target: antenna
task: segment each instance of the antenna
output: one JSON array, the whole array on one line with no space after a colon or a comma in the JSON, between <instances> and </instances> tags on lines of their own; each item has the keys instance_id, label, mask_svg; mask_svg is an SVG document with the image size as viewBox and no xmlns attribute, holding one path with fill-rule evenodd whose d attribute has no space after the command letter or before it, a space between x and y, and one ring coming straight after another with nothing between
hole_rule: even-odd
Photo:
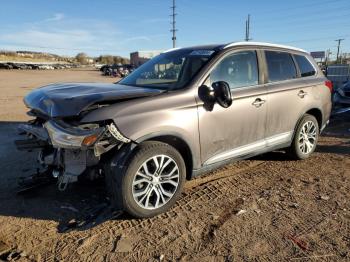
<instances>
[{"instance_id":1,"label":"antenna","mask_svg":"<svg viewBox=\"0 0 350 262\"><path fill-rule=\"evenodd\" d=\"M172 23L171 21L172 27L172 29L170 31L172 32L172 36L173 48L177 47L176 46L176 33L178 30L176 28L176 17L177 13L175 13L176 7L176 5L175 0L173 0L173 5L171 6L172 12L172 14L170 15L172 18Z\"/></svg>"}]
</instances>

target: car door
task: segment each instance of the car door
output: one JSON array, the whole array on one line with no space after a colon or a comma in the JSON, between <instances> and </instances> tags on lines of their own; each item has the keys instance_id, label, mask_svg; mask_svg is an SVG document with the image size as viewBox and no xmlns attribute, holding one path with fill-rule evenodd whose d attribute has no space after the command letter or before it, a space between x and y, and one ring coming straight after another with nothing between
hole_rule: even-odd
<instances>
[{"instance_id":1,"label":"car door","mask_svg":"<svg viewBox=\"0 0 350 262\"><path fill-rule=\"evenodd\" d=\"M266 120L266 90L264 85L260 85L258 56L256 50L242 50L228 54L223 57L214 65L207 78L204 84L211 87L213 83L220 81L224 81L228 83L230 87L233 100L232 105L227 108L223 108L216 103L211 106L206 105L203 101L199 101L198 109L199 119L199 127L201 151L201 159L205 166L232 158L242 156L264 147L265 128Z\"/></svg>"},{"instance_id":2,"label":"car door","mask_svg":"<svg viewBox=\"0 0 350 262\"><path fill-rule=\"evenodd\" d=\"M288 52L284 52L265 50L266 67L268 76L267 91L267 115L266 134L267 146L273 146L279 144L288 143L292 138L295 127L301 115L309 103L312 85L306 83L301 77L292 55Z\"/></svg>"}]
</instances>

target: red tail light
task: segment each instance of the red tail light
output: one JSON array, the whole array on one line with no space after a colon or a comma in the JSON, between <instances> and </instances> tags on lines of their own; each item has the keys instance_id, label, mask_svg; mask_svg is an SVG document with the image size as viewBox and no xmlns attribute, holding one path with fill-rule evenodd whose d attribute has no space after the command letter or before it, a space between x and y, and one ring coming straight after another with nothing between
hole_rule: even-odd
<instances>
[{"instance_id":1,"label":"red tail light","mask_svg":"<svg viewBox=\"0 0 350 262\"><path fill-rule=\"evenodd\" d=\"M332 94L333 89L333 85L331 81L330 80L326 80L325 82L325 86L329 88L329 89Z\"/></svg>"}]
</instances>

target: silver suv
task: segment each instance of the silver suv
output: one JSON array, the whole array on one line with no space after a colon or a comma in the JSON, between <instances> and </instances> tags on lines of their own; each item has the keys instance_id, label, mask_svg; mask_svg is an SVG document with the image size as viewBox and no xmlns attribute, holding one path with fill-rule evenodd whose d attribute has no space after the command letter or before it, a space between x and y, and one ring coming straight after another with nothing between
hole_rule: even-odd
<instances>
[{"instance_id":1,"label":"silver suv","mask_svg":"<svg viewBox=\"0 0 350 262\"><path fill-rule=\"evenodd\" d=\"M17 141L17 148L24 150L36 148L40 150L39 162L46 167L46 172L58 179L58 186L61 191L82 176L93 178L103 176L114 207L126 211L136 217L150 217L165 211L173 205L179 196L186 180L230 162L278 149L286 149L294 159L306 159L315 149L319 135L328 122L331 109L331 85L306 51L296 48L265 43L239 42L225 45L211 45L169 50L150 60L124 79L114 84L82 83L69 83L49 85L35 90L25 97L24 101L34 119L19 128L31 138Z\"/></svg>"}]
</instances>

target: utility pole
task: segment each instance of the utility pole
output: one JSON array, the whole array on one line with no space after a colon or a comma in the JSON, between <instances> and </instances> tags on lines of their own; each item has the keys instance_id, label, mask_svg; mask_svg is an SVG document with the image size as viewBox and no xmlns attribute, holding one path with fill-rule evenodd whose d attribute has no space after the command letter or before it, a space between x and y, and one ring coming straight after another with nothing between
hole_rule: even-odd
<instances>
[{"instance_id":1,"label":"utility pole","mask_svg":"<svg viewBox=\"0 0 350 262\"><path fill-rule=\"evenodd\" d=\"M250 15L249 13L246 21L246 34L245 41L249 41L251 40L250 35Z\"/></svg>"},{"instance_id":2,"label":"utility pole","mask_svg":"<svg viewBox=\"0 0 350 262\"><path fill-rule=\"evenodd\" d=\"M338 62L340 47L341 41L346 40L344 39L337 39L334 41L338 42L337 50L337 54L336 58L337 62Z\"/></svg>"},{"instance_id":3,"label":"utility pole","mask_svg":"<svg viewBox=\"0 0 350 262\"><path fill-rule=\"evenodd\" d=\"M176 33L178 30L176 28L176 15L177 15L175 11L176 9L176 5L175 0L173 0L173 5L171 6L172 12L171 16L172 18L172 23L171 21L172 27L172 29L170 31L172 32L172 36L173 48L177 47L176 46Z\"/></svg>"},{"instance_id":4,"label":"utility pole","mask_svg":"<svg viewBox=\"0 0 350 262\"><path fill-rule=\"evenodd\" d=\"M325 64L327 67L329 62L330 56L332 53L330 50L331 49L327 49L326 53Z\"/></svg>"}]
</instances>

